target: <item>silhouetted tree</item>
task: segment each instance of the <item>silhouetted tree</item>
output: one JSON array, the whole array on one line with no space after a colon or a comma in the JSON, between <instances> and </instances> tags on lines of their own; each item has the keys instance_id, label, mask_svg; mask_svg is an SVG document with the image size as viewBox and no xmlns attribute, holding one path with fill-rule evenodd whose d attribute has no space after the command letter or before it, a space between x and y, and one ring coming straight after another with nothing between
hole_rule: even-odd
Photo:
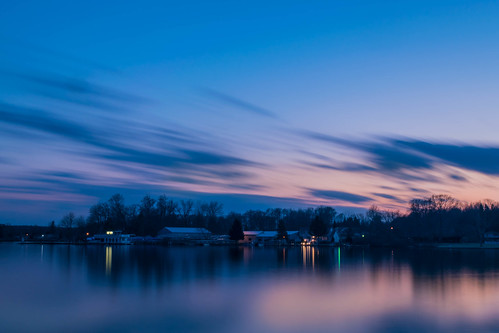
<instances>
[{"instance_id":1,"label":"silhouetted tree","mask_svg":"<svg viewBox=\"0 0 499 333\"><path fill-rule=\"evenodd\" d=\"M109 210L109 214L110 212L108 223L109 223L108 227L112 229L117 229L124 230L126 226L126 217L124 201L124 197L120 194L115 194L108 200Z\"/></svg>"},{"instance_id":2,"label":"silhouetted tree","mask_svg":"<svg viewBox=\"0 0 499 333\"><path fill-rule=\"evenodd\" d=\"M156 200L151 197L150 195L146 195L141 201L139 208L140 214L144 217L151 217L155 212L155 208Z\"/></svg>"},{"instance_id":3,"label":"silhouetted tree","mask_svg":"<svg viewBox=\"0 0 499 333\"><path fill-rule=\"evenodd\" d=\"M103 232L110 219L110 211L109 206L107 202L102 202L94 205L90 207L89 211L89 215L87 218L87 228L91 229L92 233Z\"/></svg>"},{"instance_id":4,"label":"silhouetted tree","mask_svg":"<svg viewBox=\"0 0 499 333\"><path fill-rule=\"evenodd\" d=\"M167 197L164 195L162 195L158 198L157 203L157 209L160 220L163 222L167 214Z\"/></svg>"},{"instance_id":5,"label":"silhouetted tree","mask_svg":"<svg viewBox=\"0 0 499 333\"><path fill-rule=\"evenodd\" d=\"M244 233L241 221L239 219L235 219L229 231L229 238L234 241L237 242L244 239Z\"/></svg>"},{"instance_id":6,"label":"silhouetted tree","mask_svg":"<svg viewBox=\"0 0 499 333\"><path fill-rule=\"evenodd\" d=\"M158 221L159 219L155 205L157 201L150 196L151 195L146 195L141 201L139 208L139 215L136 221L135 227L136 227L140 234L151 235L156 235L160 228Z\"/></svg>"},{"instance_id":7,"label":"silhouetted tree","mask_svg":"<svg viewBox=\"0 0 499 333\"><path fill-rule=\"evenodd\" d=\"M220 203L216 201L212 201L207 204L204 204L206 213L208 217L216 217L223 214L223 204Z\"/></svg>"},{"instance_id":8,"label":"silhouetted tree","mask_svg":"<svg viewBox=\"0 0 499 333\"><path fill-rule=\"evenodd\" d=\"M287 239L288 236L286 228L283 220L279 220L277 228L278 234L278 239L280 240Z\"/></svg>"},{"instance_id":9,"label":"silhouetted tree","mask_svg":"<svg viewBox=\"0 0 499 333\"><path fill-rule=\"evenodd\" d=\"M51 221L51 223L49 225L48 234L52 234L52 235L56 233L56 230L55 221Z\"/></svg>"},{"instance_id":10,"label":"silhouetted tree","mask_svg":"<svg viewBox=\"0 0 499 333\"><path fill-rule=\"evenodd\" d=\"M166 209L168 217L169 216L175 216L177 211L178 211L178 203L177 203L172 200L167 200L166 205Z\"/></svg>"},{"instance_id":11,"label":"silhouetted tree","mask_svg":"<svg viewBox=\"0 0 499 333\"><path fill-rule=\"evenodd\" d=\"M323 220L318 217L317 215L310 225L310 229L309 230L310 234L314 236L319 237L326 235L328 231L328 226Z\"/></svg>"},{"instance_id":12,"label":"silhouetted tree","mask_svg":"<svg viewBox=\"0 0 499 333\"><path fill-rule=\"evenodd\" d=\"M382 213L377 206L373 205L369 208L369 209L366 214L367 219L368 217L368 222L372 224L377 224L382 223L382 219L383 219Z\"/></svg>"},{"instance_id":13,"label":"silhouetted tree","mask_svg":"<svg viewBox=\"0 0 499 333\"><path fill-rule=\"evenodd\" d=\"M73 228L75 220L75 215L73 212L67 213L69 214L64 215L60 222L61 227L66 228L68 229Z\"/></svg>"},{"instance_id":14,"label":"silhouetted tree","mask_svg":"<svg viewBox=\"0 0 499 333\"><path fill-rule=\"evenodd\" d=\"M74 221L74 225L75 223L76 227L80 228L84 228L85 226L85 218L82 216L77 217Z\"/></svg>"},{"instance_id":15,"label":"silhouetted tree","mask_svg":"<svg viewBox=\"0 0 499 333\"><path fill-rule=\"evenodd\" d=\"M134 221L139 215L140 210L138 204L130 204L132 205L127 205L125 208L125 215L126 221Z\"/></svg>"},{"instance_id":16,"label":"silhouetted tree","mask_svg":"<svg viewBox=\"0 0 499 333\"><path fill-rule=\"evenodd\" d=\"M330 225L331 225L336 215L336 211L334 208L327 206L319 206L321 207L317 207L314 211L315 216L317 216L329 226Z\"/></svg>"},{"instance_id":17,"label":"silhouetted tree","mask_svg":"<svg viewBox=\"0 0 499 333\"><path fill-rule=\"evenodd\" d=\"M183 222L185 225L189 225L190 223L189 218L192 212L194 205L194 201L192 200L181 200L180 205L181 212L183 220Z\"/></svg>"},{"instance_id":18,"label":"silhouetted tree","mask_svg":"<svg viewBox=\"0 0 499 333\"><path fill-rule=\"evenodd\" d=\"M67 214L62 217L60 224L65 230L66 237L65 235L65 237L71 241L73 241L73 228L75 225L75 218L76 220L75 213L71 212Z\"/></svg>"},{"instance_id":19,"label":"silhouetted tree","mask_svg":"<svg viewBox=\"0 0 499 333\"><path fill-rule=\"evenodd\" d=\"M271 209L267 209L266 215L268 215L271 219L271 223L273 223L274 227L277 228L278 228L278 224L279 222L282 218L283 214L283 210L280 208L275 208Z\"/></svg>"}]
</instances>

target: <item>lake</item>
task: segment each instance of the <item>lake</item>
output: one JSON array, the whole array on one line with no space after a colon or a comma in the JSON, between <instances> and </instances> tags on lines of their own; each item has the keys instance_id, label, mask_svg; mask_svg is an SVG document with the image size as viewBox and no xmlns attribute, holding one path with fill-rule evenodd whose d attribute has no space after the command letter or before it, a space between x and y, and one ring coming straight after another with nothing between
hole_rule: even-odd
<instances>
[{"instance_id":1,"label":"lake","mask_svg":"<svg viewBox=\"0 0 499 333\"><path fill-rule=\"evenodd\" d=\"M171 247L151 246L106 246L28 245L1 243L0 251L0 332L127 332L150 331L175 332L493 332L499 331L499 250L400 249L322 248L299 247L289 248Z\"/></svg>"}]
</instances>

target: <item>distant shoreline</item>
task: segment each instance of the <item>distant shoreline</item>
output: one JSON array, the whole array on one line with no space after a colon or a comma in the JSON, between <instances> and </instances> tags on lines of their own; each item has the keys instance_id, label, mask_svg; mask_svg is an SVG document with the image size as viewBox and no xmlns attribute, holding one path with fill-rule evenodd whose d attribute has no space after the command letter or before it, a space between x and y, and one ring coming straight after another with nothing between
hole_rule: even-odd
<instances>
[{"instance_id":1,"label":"distant shoreline","mask_svg":"<svg viewBox=\"0 0 499 333\"><path fill-rule=\"evenodd\" d=\"M387 245L383 246L355 245L343 244L342 245L333 243L329 244L310 245L290 244L255 246L244 244L231 244L187 243L149 243L127 244L102 244L82 242L78 243L55 241L28 241L24 242L14 241L2 241L2 243L16 243L22 245L64 245L95 246L108 246L115 245L119 246L128 245L134 246L141 245L170 247L168 246L187 247L213 246L216 247L232 247L236 246L241 247L262 247L269 248L298 247L330 247L351 248L364 247L387 248L406 248L408 247L392 246ZM410 246L408 248L427 248L450 249L499 249L499 244L484 244L480 245L479 243L437 243L427 244L423 243Z\"/></svg>"}]
</instances>

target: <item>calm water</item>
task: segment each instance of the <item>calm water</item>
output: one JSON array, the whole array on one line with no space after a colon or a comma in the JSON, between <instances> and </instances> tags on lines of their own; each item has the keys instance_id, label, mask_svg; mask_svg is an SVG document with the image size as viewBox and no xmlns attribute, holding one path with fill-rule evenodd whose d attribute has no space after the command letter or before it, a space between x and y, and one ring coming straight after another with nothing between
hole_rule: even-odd
<instances>
[{"instance_id":1,"label":"calm water","mask_svg":"<svg viewBox=\"0 0 499 333\"><path fill-rule=\"evenodd\" d=\"M499 332L499 250L375 250L326 248L322 249L300 248L281 249L271 248L236 248L214 247L181 248L127 246L120 247L0 244L0 332L33 331L97 332L150 331L177 332L473 332Z\"/></svg>"}]
</instances>

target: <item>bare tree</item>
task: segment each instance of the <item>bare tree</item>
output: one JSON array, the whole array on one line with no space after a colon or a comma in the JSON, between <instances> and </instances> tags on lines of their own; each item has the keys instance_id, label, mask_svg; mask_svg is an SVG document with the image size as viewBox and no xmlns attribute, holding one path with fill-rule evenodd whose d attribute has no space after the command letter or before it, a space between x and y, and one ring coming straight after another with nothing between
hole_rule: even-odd
<instances>
[{"instance_id":1,"label":"bare tree","mask_svg":"<svg viewBox=\"0 0 499 333\"><path fill-rule=\"evenodd\" d=\"M206 205L206 210L207 216L211 217L215 217L219 216L223 214L223 204L216 201L212 201L207 204Z\"/></svg>"},{"instance_id":2,"label":"bare tree","mask_svg":"<svg viewBox=\"0 0 499 333\"><path fill-rule=\"evenodd\" d=\"M146 195L141 201L140 208L140 214L145 217L149 217L153 215L154 213L155 208L156 200L151 197L150 195Z\"/></svg>"},{"instance_id":3,"label":"bare tree","mask_svg":"<svg viewBox=\"0 0 499 333\"><path fill-rule=\"evenodd\" d=\"M74 213L73 212L67 213L69 214L64 215L60 222L60 226L64 228L70 229L74 227L75 221L76 218Z\"/></svg>"},{"instance_id":4,"label":"bare tree","mask_svg":"<svg viewBox=\"0 0 499 333\"><path fill-rule=\"evenodd\" d=\"M192 200L181 200L180 204L181 212L182 216L184 220L184 223L188 223L189 217L191 215L194 205L194 201Z\"/></svg>"},{"instance_id":5,"label":"bare tree","mask_svg":"<svg viewBox=\"0 0 499 333\"><path fill-rule=\"evenodd\" d=\"M84 228L85 226L85 218L82 216L80 216L75 219L74 224L79 228Z\"/></svg>"},{"instance_id":6,"label":"bare tree","mask_svg":"<svg viewBox=\"0 0 499 333\"><path fill-rule=\"evenodd\" d=\"M60 226L64 228L65 229L65 233L68 240L73 241L73 227L75 226L76 218L74 212L67 213L69 214L64 215L60 222Z\"/></svg>"},{"instance_id":7,"label":"bare tree","mask_svg":"<svg viewBox=\"0 0 499 333\"><path fill-rule=\"evenodd\" d=\"M168 200L166 203L166 209L168 216L172 216L176 215L176 211L177 212L179 208L177 203L172 200Z\"/></svg>"},{"instance_id":8,"label":"bare tree","mask_svg":"<svg viewBox=\"0 0 499 333\"><path fill-rule=\"evenodd\" d=\"M375 205L372 205L369 209L366 214L367 220L368 218L369 223L381 223L383 219L382 211Z\"/></svg>"},{"instance_id":9,"label":"bare tree","mask_svg":"<svg viewBox=\"0 0 499 333\"><path fill-rule=\"evenodd\" d=\"M126 219L127 221L131 221L135 219L138 216L139 212L139 205L135 204L130 204L132 205L127 205L125 208Z\"/></svg>"},{"instance_id":10,"label":"bare tree","mask_svg":"<svg viewBox=\"0 0 499 333\"><path fill-rule=\"evenodd\" d=\"M110 213L111 227L116 228L124 228L126 223L125 216L126 212L125 211L124 197L120 194L114 194L108 201Z\"/></svg>"},{"instance_id":11,"label":"bare tree","mask_svg":"<svg viewBox=\"0 0 499 333\"><path fill-rule=\"evenodd\" d=\"M431 206L433 210L442 211L447 211L459 207L459 201L452 197L448 195L442 194L438 194L440 195L433 195L429 198L427 200L431 201Z\"/></svg>"},{"instance_id":12,"label":"bare tree","mask_svg":"<svg viewBox=\"0 0 499 333\"><path fill-rule=\"evenodd\" d=\"M158 199L157 204L157 208L158 214L161 220L162 220L166 217L167 213L167 198L165 195L161 195Z\"/></svg>"},{"instance_id":13,"label":"bare tree","mask_svg":"<svg viewBox=\"0 0 499 333\"><path fill-rule=\"evenodd\" d=\"M91 207L89 211L89 215L87 219L89 223L92 223L103 224L109 219L110 213L110 209L108 203L103 202L105 203L99 203L92 206Z\"/></svg>"}]
</instances>

